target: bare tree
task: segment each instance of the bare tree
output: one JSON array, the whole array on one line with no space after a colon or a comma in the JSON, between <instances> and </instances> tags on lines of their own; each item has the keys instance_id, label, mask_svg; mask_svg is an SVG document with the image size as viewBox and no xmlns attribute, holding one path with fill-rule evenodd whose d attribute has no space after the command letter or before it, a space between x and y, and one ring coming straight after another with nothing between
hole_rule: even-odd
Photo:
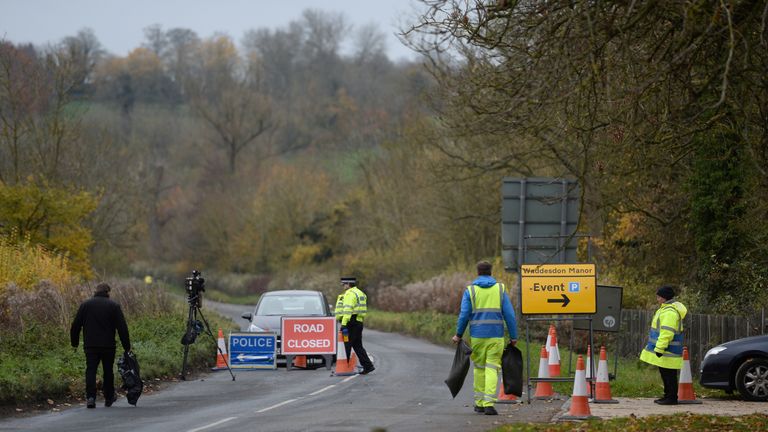
<instances>
[{"instance_id":1,"label":"bare tree","mask_svg":"<svg viewBox=\"0 0 768 432\"><path fill-rule=\"evenodd\" d=\"M272 105L269 97L262 87L262 75L258 69L258 64L254 62L245 63L239 56L230 39L220 35L202 44L195 70L186 76L185 85L192 107L210 128L215 144L226 151L230 173L235 174L237 158L240 152L272 128Z\"/></svg>"}]
</instances>

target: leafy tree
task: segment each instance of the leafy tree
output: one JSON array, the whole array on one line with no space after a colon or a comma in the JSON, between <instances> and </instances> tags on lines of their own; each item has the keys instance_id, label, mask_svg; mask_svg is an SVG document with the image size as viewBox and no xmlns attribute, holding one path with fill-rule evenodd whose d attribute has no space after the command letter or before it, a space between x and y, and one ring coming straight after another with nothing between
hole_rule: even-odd
<instances>
[{"instance_id":1,"label":"leafy tree","mask_svg":"<svg viewBox=\"0 0 768 432\"><path fill-rule=\"evenodd\" d=\"M745 160L751 180L745 181L757 196L766 196L756 185L765 184L764 155L768 135L765 115L767 89L764 71L768 63L763 4L754 1L716 2L659 2L633 3L570 1L541 2L424 0L425 12L405 36L428 59L430 70L439 84L432 100L444 130L432 146L446 158L439 168L458 177L494 173L505 175L569 176L579 180L585 191L585 217L591 232L615 238L610 230L620 226L636 228L607 254L625 263L630 255L641 259L628 264L643 273L696 288L706 278L694 245L709 241L693 228L694 219L702 217L703 193L715 199L722 190L698 188L692 204L686 185L707 183L698 167L698 148L707 143L706 135L714 130L754 157ZM736 226L739 212L711 215L721 219L714 226ZM727 164L709 164L721 172L710 177L729 176ZM630 215L639 217L636 224L626 225L620 221ZM742 192L726 187L736 201Z\"/></svg>"},{"instance_id":2,"label":"leafy tree","mask_svg":"<svg viewBox=\"0 0 768 432\"><path fill-rule=\"evenodd\" d=\"M18 239L28 239L34 244L41 244L52 250L66 255L69 259L68 266L73 272L86 277L92 275L89 263L89 251L92 241L90 231L83 226L84 220L96 207L97 200L86 192L73 192L45 185L26 184L13 186L0 186L0 233L8 237L12 235Z\"/></svg>"}]
</instances>

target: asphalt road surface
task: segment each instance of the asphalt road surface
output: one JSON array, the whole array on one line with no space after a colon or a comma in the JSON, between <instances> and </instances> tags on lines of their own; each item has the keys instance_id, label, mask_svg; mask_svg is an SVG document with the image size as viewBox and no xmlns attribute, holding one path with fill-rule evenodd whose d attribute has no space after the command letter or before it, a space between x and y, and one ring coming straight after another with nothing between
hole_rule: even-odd
<instances>
[{"instance_id":1,"label":"asphalt road surface","mask_svg":"<svg viewBox=\"0 0 768 432\"><path fill-rule=\"evenodd\" d=\"M470 373L460 394L453 400L444 382L452 363L453 350L409 337L365 329L364 344L375 363L376 371L366 376L335 377L323 367L313 370L305 370L235 371L236 381L225 371L188 377L188 381L175 383L163 390L142 396L134 408L122 397L111 408L105 408L100 395L96 409L74 407L63 411L23 418L8 418L0 420L0 431L189 431L276 431L486 431L504 423L517 422L547 422L554 416L562 404L542 402L529 405L497 405L500 416L474 415L472 408L472 379ZM207 302L205 308L209 311L215 308L241 325L247 324L239 315L252 307L225 305Z\"/></svg>"}]
</instances>

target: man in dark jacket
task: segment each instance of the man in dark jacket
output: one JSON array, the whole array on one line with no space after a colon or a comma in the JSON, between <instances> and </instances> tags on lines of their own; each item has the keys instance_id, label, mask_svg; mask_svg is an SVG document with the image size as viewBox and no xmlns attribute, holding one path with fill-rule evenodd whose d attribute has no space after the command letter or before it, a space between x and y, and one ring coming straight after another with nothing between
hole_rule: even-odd
<instances>
[{"instance_id":1,"label":"man in dark jacket","mask_svg":"<svg viewBox=\"0 0 768 432\"><path fill-rule=\"evenodd\" d=\"M130 351L131 347L127 325L121 307L115 302L109 299L110 286L105 283L99 283L96 288L94 296L81 304L71 327L70 335L71 339L71 344L74 348L78 347L81 328L83 329L83 343L86 360L86 370L85 374L87 407L95 409L96 389L96 376L99 363L103 365L103 392L105 399L105 406L110 407L116 399L113 368L116 351L115 332L119 334L122 346L125 351Z\"/></svg>"}]
</instances>

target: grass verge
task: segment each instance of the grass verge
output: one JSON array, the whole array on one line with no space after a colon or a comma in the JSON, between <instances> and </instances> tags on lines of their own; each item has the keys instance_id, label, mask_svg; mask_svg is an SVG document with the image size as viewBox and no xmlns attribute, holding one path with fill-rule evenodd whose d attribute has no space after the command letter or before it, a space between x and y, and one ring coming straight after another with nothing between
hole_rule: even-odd
<instances>
[{"instance_id":1,"label":"grass verge","mask_svg":"<svg viewBox=\"0 0 768 432\"><path fill-rule=\"evenodd\" d=\"M512 424L493 429L493 432L554 432L577 431L613 431L617 432L654 431L742 431L747 432L768 430L768 415L757 414L734 417L709 415L696 415L687 413L671 416L653 416L637 418L628 417L605 420L591 420L578 423L543 424Z\"/></svg>"},{"instance_id":2,"label":"grass verge","mask_svg":"<svg viewBox=\"0 0 768 432\"><path fill-rule=\"evenodd\" d=\"M50 406L61 401L83 399L85 390L84 380L85 364L81 338L80 348L74 349L70 346L69 329L53 324L43 324L36 322L26 328L23 333L15 334L5 331L0 332L0 405L21 406L43 402ZM145 382L159 380L176 379L179 375L183 357L183 346L180 341L185 329L188 310L186 302L177 301L173 305L171 313L158 316L127 316L132 345L140 363L142 376ZM190 346L188 364L192 371L202 370L215 365L216 341L203 334ZM234 329L232 322L214 314L206 315L213 332L220 327L224 329ZM116 388L122 384L115 367ZM99 371L97 386L101 387L101 371ZM117 356L122 355L122 349L118 343Z\"/></svg>"}]
</instances>

